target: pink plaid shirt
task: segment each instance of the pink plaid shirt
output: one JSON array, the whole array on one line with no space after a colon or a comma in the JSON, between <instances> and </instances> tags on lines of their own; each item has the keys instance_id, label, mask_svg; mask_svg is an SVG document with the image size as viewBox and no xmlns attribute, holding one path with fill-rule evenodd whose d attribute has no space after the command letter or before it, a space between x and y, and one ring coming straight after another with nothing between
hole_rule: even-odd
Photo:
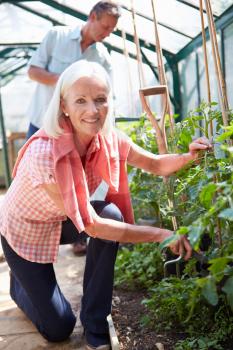
<instances>
[{"instance_id":1,"label":"pink plaid shirt","mask_svg":"<svg viewBox=\"0 0 233 350\"><path fill-rule=\"evenodd\" d=\"M58 251L61 232L61 221L66 219L66 215L60 211L52 200L45 191L38 185L45 184L55 183L53 159L51 150L52 144L51 140L46 141L42 139L38 139L31 143L20 163L17 173L4 199L0 213L0 232L5 237L12 248L22 257L27 260L34 262L46 263L55 261Z\"/></svg>"},{"instance_id":2,"label":"pink plaid shirt","mask_svg":"<svg viewBox=\"0 0 233 350\"><path fill-rule=\"evenodd\" d=\"M59 248L62 221L67 219L66 215L55 204L44 189L39 185L46 184L56 183L55 176L55 168L53 154L53 145L51 139L36 138L28 146L18 165L17 173L4 199L0 213L0 232L7 240L11 247L15 250L17 254L29 261L41 263L50 263L56 261ZM94 192L102 180L96 173L90 162L93 153L99 146L96 138L92 143L86 156L86 162L85 173L90 195ZM126 138L121 145L120 149L129 149L130 140ZM127 183L127 178L121 175L121 181ZM111 196L108 197L111 201Z\"/></svg>"}]
</instances>

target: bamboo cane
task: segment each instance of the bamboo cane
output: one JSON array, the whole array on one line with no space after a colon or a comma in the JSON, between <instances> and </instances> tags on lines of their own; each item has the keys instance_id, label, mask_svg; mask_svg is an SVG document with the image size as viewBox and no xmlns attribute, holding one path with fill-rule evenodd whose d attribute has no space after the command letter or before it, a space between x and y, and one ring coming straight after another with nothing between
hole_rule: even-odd
<instances>
[{"instance_id":1,"label":"bamboo cane","mask_svg":"<svg viewBox=\"0 0 233 350\"><path fill-rule=\"evenodd\" d=\"M205 29L204 22L203 9L203 5L202 0L200 0L200 8L201 20L202 28L203 48L204 52L205 68L206 78L207 90L208 102L210 105L211 101L210 82L209 78L208 61L207 57L206 40ZM220 248L222 245L222 233L220 220L221 219L217 218L217 234L218 244ZM210 125L210 135L212 138L213 134L213 124L211 120ZM214 183L216 183L217 182L216 175L214 178Z\"/></svg>"},{"instance_id":2,"label":"bamboo cane","mask_svg":"<svg viewBox=\"0 0 233 350\"><path fill-rule=\"evenodd\" d=\"M223 74L221 67L221 63L219 51L218 45L217 38L216 30L214 22L213 14L211 6L210 0L208 0L208 3L210 15L211 25L212 23L213 36L216 49L216 54L219 70L219 74L222 90L223 98L225 107L227 112L229 111L229 105L226 90L225 80Z\"/></svg>"},{"instance_id":3,"label":"bamboo cane","mask_svg":"<svg viewBox=\"0 0 233 350\"><path fill-rule=\"evenodd\" d=\"M163 154L167 153L167 149L166 136L165 129L160 127L147 102L146 96L153 95L164 95L164 109L163 114L167 107L167 98L168 94L167 91L168 89L166 85L160 85L162 86L157 86L140 89L139 92L143 108L145 110L150 121L155 130L156 139L158 147L159 154ZM166 261L164 265L164 277L167 277L167 266L170 264L176 264L176 269L177 277L180 277L180 268L179 263L183 260L181 255L175 259L170 261ZM173 230L177 230L178 227L176 218L173 214L172 219ZM173 210L174 208L174 204L173 200L168 196L168 204L170 209ZM163 176L163 181L165 185L168 193L168 178Z\"/></svg>"},{"instance_id":4,"label":"bamboo cane","mask_svg":"<svg viewBox=\"0 0 233 350\"><path fill-rule=\"evenodd\" d=\"M143 71L142 58L140 49L139 40L137 33L136 22L136 16L134 6L134 0L131 0L131 9L132 17L134 32L134 40L136 47L136 53L138 64L138 71L140 87L145 86L145 79Z\"/></svg>"},{"instance_id":5,"label":"bamboo cane","mask_svg":"<svg viewBox=\"0 0 233 350\"><path fill-rule=\"evenodd\" d=\"M205 0L206 11L207 15L209 28L210 38L215 69L216 76L218 87L219 97L221 110L222 112L223 124L228 127L228 116L229 110L228 99L227 99L225 83L222 72L221 65L220 57L218 47L216 31L210 2L209 0Z\"/></svg>"},{"instance_id":6,"label":"bamboo cane","mask_svg":"<svg viewBox=\"0 0 233 350\"><path fill-rule=\"evenodd\" d=\"M200 0L200 9L201 23L202 31L203 49L204 55L205 73L206 78L207 96L208 103L210 106L211 100L210 81L209 74L207 51L206 39L205 28L203 10L203 0ZM213 135L213 123L211 119L210 124L209 137L211 138Z\"/></svg>"},{"instance_id":7,"label":"bamboo cane","mask_svg":"<svg viewBox=\"0 0 233 350\"><path fill-rule=\"evenodd\" d=\"M210 87L209 70L208 65L207 50L206 39L205 28L203 12L203 0L199 0L200 2L200 7L201 23L202 31L203 47L204 55L205 71L206 79L207 91L207 95L208 103L211 103L211 94Z\"/></svg>"},{"instance_id":8,"label":"bamboo cane","mask_svg":"<svg viewBox=\"0 0 233 350\"><path fill-rule=\"evenodd\" d=\"M158 64L158 72L160 84L168 86L163 61L163 57L162 50L159 37L157 20L156 16L155 5L155 0L151 0L153 16L154 26L155 35L156 49ZM167 103L167 108L164 114L168 114L170 122L172 135L174 134L174 119L171 112L171 103L168 88L167 91L167 95L166 99Z\"/></svg>"},{"instance_id":9,"label":"bamboo cane","mask_svg":"<svg viewBox=\"0 0 233 350\"><path fill-rule=\"evenodd\" d=\"M155 38L157 58L158 60L158 68L159 78L160 84L166 86L166 93L163 100L164 106L164 112L162 116L161 125L162 135L160 135L164 138L163 142L166 146L166 154L167 152L167 144L165 126L165 117L167 113L169 116L170 123L171 129L171 134L174 135L174 120L172 116L171 109L171 103L169 94L168 87L165 70L163 60L163 55L159 37L158 26L156 15L155 4L155 0L151 0L153 16L154 26ZM178 227L176 217L172 215L172 221L174 230L177 230ZM172 199L168 198L169 206L173 211L174 208L174 204ZM168 184L168 179L164 177L164 182L167 186Z\"/></svg>"},{"instance_id":10,"label":"bamboo cane","mask_svg":"<svg viewBox=\"0 0 233 350\"><path fill-rule=\"evenodd\" d=\"M159 151L159 154L163 154L167 153L167 146L165 129L162 127L160 127L147 102L146 100L146 96L153 95L163 95L165 99L164 107L164 111L163 112L166 110L167 106L167 87L168 86L165 85L161 86L157 86L146 88L140 89L139 93L141 99L142 105L147 114L148 117L152 124L156 132L156 139ZM173 228L175 231L178 227L176 217L172 215L172 220ZM174 204L172 199L168 198L168 202L170 209L174 210ZM168 178L163 176L163 180L166 186L168 186Z\"/></svg>"},{"instance_id":11,"label":"bamboo cane","mask_svg":"<svg viewBox=\"0 0 233 350\"><path fill-rule=\"evenodd\" d=\"M159 37L157 21L155 11L155 1L151 0L153 12L154 25L156 46L156 50L158 62L158 67L159 79L161 86L154 87L142 89L140 89L140 96L144 110L145 110L156 132L156 139L158 147L159 154L167 153L167 144L165 126L165 117L167 112L169 115L172 132L173 130L174 121L171 115L171 107L170 98L167 85L167 81L163 61L163 57ZM150 109L145 97L151 95L158 95L162 95L163 107L164 105L160 126ZM174 230L176 230L178 225L177 226L176 216L172 216L172 221ZM173 200L168 199L170 209L174 209L174 205ZM164 177L164 182L167 187L168 184L168 179Z\"/></svg>"}]
</instances>

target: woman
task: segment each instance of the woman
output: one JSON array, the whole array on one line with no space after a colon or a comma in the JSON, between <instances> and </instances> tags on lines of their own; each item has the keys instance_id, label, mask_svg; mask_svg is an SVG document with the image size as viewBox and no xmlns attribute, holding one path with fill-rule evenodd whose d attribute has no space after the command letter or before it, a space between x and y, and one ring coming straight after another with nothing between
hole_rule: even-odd
<instances>
[{"instance_id":1,"label":"woman","mask_svg":"<svg viewBox=\"0 0 233 350\"><path fill-rule=\"evenodd\" d=\"M76 320L69 303L60 290L54 273L53 264L56 260L60 243L71 243L78 233L85 231L90 237L85 268L81 313L80 317L83 325L88 349L110 349L106 317L111 311L114 265L119 242L160 242L174 234L170 230L152 227L134 225L133 216L127 179L126 163L158 175L166 176L178 170L197 157L199 150L207 150L210 146L209 142L201 138L192 143L187 154L171 154L156 156L135 145L129 138L112 127L112 99L108 77L104 69L96 63L80 61L73 64L63 72L58 81L52 100L45 116L44 128L31 137L20 151L14 170L14 179L6 195L1 211L0 228L3 250L11 271L10 293L12 298L34 324L38 330L47 340L56 342L65 340L72 333ZM174 253L179 254L186 250L186 260L191 256L191 248L187 239L183 237L171 246ZM95 193L98 189L98 200L94 200Z\"/></svg>"}]
</instances>

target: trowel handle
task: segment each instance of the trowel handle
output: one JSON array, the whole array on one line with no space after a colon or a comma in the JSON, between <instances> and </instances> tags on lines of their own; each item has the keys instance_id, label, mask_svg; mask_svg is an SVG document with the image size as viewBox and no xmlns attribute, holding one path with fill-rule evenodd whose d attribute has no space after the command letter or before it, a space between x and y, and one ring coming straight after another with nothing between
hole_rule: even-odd
<instances>
[{"instance_id":1,"label":"trowel handle","mask_svg":"<svg viewBox=\"0 0 233 350\"><path fill-rule=\"evenodd\" d=\"M168 94L168 90L166 85L159 85L157 86L153 86L139 89L141 90L139 91L143 94L142 95L146 96L157 95L166 95Z\"/></svg>"}]
</instances>

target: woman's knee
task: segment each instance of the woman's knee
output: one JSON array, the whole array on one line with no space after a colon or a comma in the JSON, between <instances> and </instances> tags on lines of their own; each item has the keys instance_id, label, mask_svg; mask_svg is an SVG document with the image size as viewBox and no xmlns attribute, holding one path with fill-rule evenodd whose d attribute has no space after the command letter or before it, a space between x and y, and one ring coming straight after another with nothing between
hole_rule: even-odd
<instances>
[{"instance_id":1,"label":"woman's knee","mask_svg":"<svg viewBox=\"0 0 233 350\"><path fill-rule=\"evenodd\" d=\"M112 219L118 221L122 221L123 223L124 219L123 216L120 210L115 204L111 203L103 202L99 201L95 201L93 206L99 216L105 218Z\"/></svg>"},{"instance_id":2,"label":"woman's knee","mask_svg":"<svg viewBox=\"0 0 233 350\"><path fill-rule=\"evenodd\" d=\"M69 337L72 333L75 326L76 321L76 317L72 314L56 320L55 320L49 325L41 326L43 327L38 327L39 331L41 334L47 341L52 342L60 342L64 341L69 338Z\"/></svg>"}]
</instances>

